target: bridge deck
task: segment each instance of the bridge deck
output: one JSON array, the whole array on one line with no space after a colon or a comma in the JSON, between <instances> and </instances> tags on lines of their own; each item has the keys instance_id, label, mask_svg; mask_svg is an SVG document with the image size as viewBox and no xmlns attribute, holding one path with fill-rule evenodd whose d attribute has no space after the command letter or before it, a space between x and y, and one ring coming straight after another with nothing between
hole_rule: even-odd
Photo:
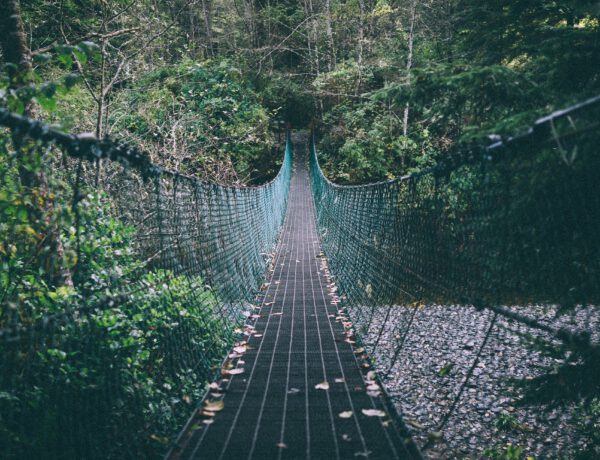
<instances>
[{"instance_id":1,"label":"bridge deck","mask_svg":"<svg viewBox=\"0 0 600 460\"><path fill-rule=\"evenodd\" d=\"M295 164L290 191L288 209L274 264L274 272L264 296L253 336L248 341L249 350L242 356L244 372L222 382L224 409L216 414L211 424L204 424L207 417L198 414L180 439L170 458L237 459L279 459L294 458L329 459L364 458L380 459L411 458L404 445L402 431L387 411L384 398L368 396L365 383L367 370L351 345L345 341L344 328L337 318L338 310L329 293L321 257L305 153L306 145L301 141L295 150ZM379 409L387 413L383 417L363 415L362 409ZM316 389L316 385L326 381L330 389ZM339 416L345 411L347 418Z\"/></svg>"}]
</instances>

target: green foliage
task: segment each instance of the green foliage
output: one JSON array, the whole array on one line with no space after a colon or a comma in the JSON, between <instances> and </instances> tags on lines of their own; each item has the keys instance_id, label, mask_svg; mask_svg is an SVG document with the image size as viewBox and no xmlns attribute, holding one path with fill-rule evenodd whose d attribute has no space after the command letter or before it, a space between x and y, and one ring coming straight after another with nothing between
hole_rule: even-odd
<instances>
[{"instance_id":1,"label":"green foliage","mask_svg":"<svg viewBox=\"0 0 600 460\"><path fill-rule=\"evenodd\" d=\"M485 449L483 453L484 457L493 460L522 460L524 457L524 447L516 446L510 443L502 446L501 445L493 448ZM529 460L533 460L533 457L528 456L527 459Z\"/></svg>"},{"instance_id":2,"label":"green foliage","mask_svg":"<svg viewBox=\"0 0 600 460\"><path fill-rule=\"evenodd\" d=\"M133 250L136 230L117 219L107 196L90 190L82 194L76 207L72 206L73 188L62 173L58 172L42 181L27 186L22 179L23 171L35 174L49 170L54 158L53 153L32 143L23 145L15 153L7 136L2 132L0 148L0 296L0 329L16 337L11 341L5 334L0 343L0 414L11 414L0 418L0 444L10 447L6 458L78 458L82 452L90 452L85 443L92 438L97 441L94 456L100 458L120 458L125 448L144 453L145 458L158 458L164 450L164 444L189 415L191 402L201 398L208 380L233 339L217 313L217 300L201 279L176 276L166 270L148 270L137 258ZM194 367L183 366L172 358L181 350L194 350L198 364ZM73 286L59 284L55 275L57 264L73 273ZM51 235L57 235L62 242L63 256L57 258Z\"/></svg>"},{"instance_id":3,"label":"green foliage","mask_svg":"<svg viewBox=\"0 0 600 460\"><path fill-rule=\"evenodd\" d=\"M320 144L320 156L324 169L329 177L342 183L362 183L394 178L433 165L439 153L427 128L420 128L405 138L397 124L398 117L402 117L402 110L374 100L369 100L360 104L340 104L324 116L324 124L335 127L324 132Z\"/></svg>"},{"instance_id":4,"label":"green foliage","mask_svg":"<svg viewBox=\"0 0 600 460\"><path fill-rule=\"evenodd\" d=\"M299 128L307 126L314 117L315 101L314 96L295 80L289 78L283 74L278 73L256 83L265 105L277 120L283 123L287 122L291 124L293 128Z\"/></svg>"},{"instance_id":5,"label":"green foliage","mask_svg":"<svg viewBox=\"0 0 600 460\"><path fill-rule=\"evenodd\" d=\"M495 422L496 427L500 430L505 431L510 431L519 430L523 428L523 427L519 422L516 417L508 413L502 412L504 413L499 414Z\"/></svg>"},{"instance_id":6,"label":"green foliage","mask_svg":"<svg viewBox=\"0 0 600 460\"><path fill-rule=\"evenodd\" d=\"M12 111L20 114L24 113L26 106L35 101L45 110L52 111L56 109L56 97L65 95L75 86L79 83L81 78L79 74L70 72L73 62L72 56L77 56L84 65L91 59L98 60L100 55L98 45L85 41L75 46L60 45L55 47L55 53L44 53L34 56L35 70L28 75L18 71L16 64L12 63L6 63L0 75L0 104ZM66 72L52 80L47 80L43 75L44 71L58 64L64 66Z\"/></svg>"},{"instance_id":7,"label":"green foliage","mask_svg":"<svg viewBox=\"0 0 600 460\"><path fill-rule=\"evenodd\" d=\"M240 70L227 60L197 62L185 62L179 66L166 67L142 77L127 95L126 113L113 112L118 127L133 136L150 151L160 151L161 160L167 164L176 163L183 172L205 176L223 182L251 181L257 177L272 176L278 170L270 151L274 141L269 131L269 114L261 104L257 95L242 77Z\"/></svg>"},{"instance_id":8,"label":"green foliage","mask_svg":"<svg viewBox=\"0 0 600 460\"><path fill-rule=\"evenodd\" d=\"M576 455L576 460L591 460L600 457L600 398L597 397L588 402L579 405L575 416L578 427L586 436L590 441L584 449Z\"/></svg>"}]
</instances>

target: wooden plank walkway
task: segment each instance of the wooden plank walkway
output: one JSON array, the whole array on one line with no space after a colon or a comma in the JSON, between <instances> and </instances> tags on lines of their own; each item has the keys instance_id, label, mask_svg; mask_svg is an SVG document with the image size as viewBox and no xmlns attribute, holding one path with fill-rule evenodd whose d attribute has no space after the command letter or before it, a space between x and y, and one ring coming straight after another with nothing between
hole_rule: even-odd
<instances>
[{"instance_id":1,"label":"wooden plank walkway","mask_svg":"<svg viewBox=\"0 0 600 460\"><path fill-rule=\"evenodd\" d=\"M296 142L294 169L286 218L275 257L273 274L264 296L253 336L248 340L249 350L242 356L244 372L222 383L224 408L216 414L211 424L202 423L207 418L199 415L189 423L169 458L178 459L329 459L363 458L378 459L413 458L404 443L406 438L396 419L385 407L391 407L381 396L373 397L366 394L366 371L351 344L345 341L344 329L338 318L338 309L328 291L318 238L306 159L306 142ZM363 415L363 409L376 409L385 411L384 417ZM327 381L330 389L318 389L314 386ZM338 415L345 412L347 419Z\"/></svg>"}]
</instances>

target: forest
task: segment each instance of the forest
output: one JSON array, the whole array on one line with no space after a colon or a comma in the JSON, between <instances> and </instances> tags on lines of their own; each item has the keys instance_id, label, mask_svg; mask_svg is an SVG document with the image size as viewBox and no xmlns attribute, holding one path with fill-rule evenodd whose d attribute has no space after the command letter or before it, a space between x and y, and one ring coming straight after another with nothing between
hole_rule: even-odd
<instances>
[{"instance_id":1,"label":"forest","mask_svg":"<svg viewBox=\"0 0 600 460\"><path fill-rule=\"evenodd\" d=\"M552 147L518 143L490 174L462 157L526 131L546 115L600 96L600 2L593 0L4 0L0 1L0 434L0 448L10 458L160 458L166 454L198 403L218 415L223 403L205 403L216 374L235 375L222 361L249 347L239 336L258 336L245 321L261 315L250 309L267 273L276 272L273 253L284 217L298 140L286 133L315 133L308 168L323 252L331 261L318 268L340 284L330 294L346 308L338 323L356 331L359 350L372 356L379 383L393 393L404 389L395 356L411 347L403 328L417 327L413 310L435 305L430 321L418 326L440 331L450 322L476 332L481 351L466 338L463 349L476 357L471 367L443 354L429 366L439 395L448 393L449 415L419 412L421 406L395 395L391 398L425 458L520 459L545 458L591 459L600 457L600 314L600 268L597 103L584 128L577 114L548 122ZM448 422L462 397L476 399L467 380L483 371L484 349L493 328L512 331L503 354L517 361L492 397L499 410L479 409L491 432L478 438L478 421L463 429ZM495 322L517 302L532 308L510 310L508 321L531 317L543 303L541 335ZM491 326L462 323L459 304L480 312L477 302L491 305ZM507 387L525 396L529 415L521 416ZM532 418L541 406L553 422L541 429ZM467 378L455 391L443 378ZM587 330L585 341L569 328L573 323ZM353 186L381 183L372 193ZM520 379L538 385L535 389L514 382ZM528 374L527 366L548 372Z\"/></svg>"},{"instance_id":2,"label":"forest","mask_svg":"<svg viewBox=\"0 0 600 460\"><path fill-rule=\"evenodd\" d=\"M286 121L296 127L319 126L325 167L331 177L349 184L395 177L431 165L458 141L514 131L550 111L596 94L599 90L598 4L592 0L534 2L525 0L487 2L439 0L391 1L228 1L179 1L21 2L25 52L29 52L36 90L3 93L6 106L20 112L34 99L45 119L77 131L127 138L151 153L158 162L225 183L254 183L274 174L270 159L275 140L273 135ZM5 32L2 47L12 53L19 49Z\"/></svg>"}]
</instances>

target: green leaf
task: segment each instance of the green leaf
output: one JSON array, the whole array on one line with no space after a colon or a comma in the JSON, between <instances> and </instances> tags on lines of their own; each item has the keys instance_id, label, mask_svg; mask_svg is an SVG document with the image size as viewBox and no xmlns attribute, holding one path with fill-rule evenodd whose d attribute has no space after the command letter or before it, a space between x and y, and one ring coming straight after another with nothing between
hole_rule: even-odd
<instances>
[{"instance_id":1,"label":"green leaf","mask_svg":"<svg viewBox=\"0 0 600 460\"><path fill-rule=\"evenodd\" d=\"M74 49L74 47L70 45L57 45L55 48L56 53L60 56L70 56Z\"/></svg>"},{"instance_id":2,"label":"green leaf","mask_svg":"<svg viewBox=\"0 0 600 460\"><path fill-rule=\"evenodd\" d=\"M81 76L79 74L71 73L64 77L64 83L65 85L68 89L73 87L74 86L81 80Z\"/></svg>"},{"instance_id":3,"label":"green leaf","mask_svg":"<svg viewBox=\"0 0 600 460\"><path fill-rule=\"evenodd\" d=\"M43 109L50 111L51 111L55 110L56 106L56 102L54 98L52 98L46 97L42 95L35 96L37 101Z\"/></svg>"},{"instance_id":4,"label":"green leaf","mask_svg":"<svg viewBox=\"0 0 600 460\"><path fill-rule=\"evenodd\" d=\"M84 65L86 64L88 59L86 53L80 49L76 47L75 49L74 47L73 53L77 58L82 65Z\"/></svg>"},{"instance_id":5,"label":"green leaf","mask_svg":"<svg viewBox=\"0 0 600 460\"><path fill-rule=\"evenodd\" d=\"M42 53L35 56L34 55L33 62L36 64L44 64L48 62L49 62L52 56L51 54L46 52L47 53Z\"/></svg>"},{"instance_id":6,"label":"green leaf","mask_svg":"<svg viewBox=\"0 0 600 460\"><path fill-rule=\"evenodd\" d=\"M57 86L55 82L47 82L40 86L40 91L44 97L48 98L52 98L55 94L57 89Z\"/></svg>"},{"instance_id":7,"label":"green leaf","mask_svg":"<svg viewBox=\"0 0 600 460\"><path fill-rule=\"evenodd\" d=\"M69 55L59 55L58 58L61 63L66 67L70 68L73 64L73 60L71 56Z\"/></svg>"},{"instance_id":8,"label":"green leaf","mask_svg":"<svg viewBox=\"0 0 600 460\"><path fill-rule=\"evenodd\" d=\"M443 377L449 374L453 367L454 367L454 363L450 363L446 365L439 370L438 375L439 377Z\"/></svg>"},{"instance_id":9,"label":"green leaf","mask_svg":"<svg viewBox=\"0 0 600 460\"><path fill-rule=\"evenodd\" d=\"M12 78L18 72L18 68L17 64L11 63L5 63L3 67L3 71Z\"/></svg>"}]
</instances>

